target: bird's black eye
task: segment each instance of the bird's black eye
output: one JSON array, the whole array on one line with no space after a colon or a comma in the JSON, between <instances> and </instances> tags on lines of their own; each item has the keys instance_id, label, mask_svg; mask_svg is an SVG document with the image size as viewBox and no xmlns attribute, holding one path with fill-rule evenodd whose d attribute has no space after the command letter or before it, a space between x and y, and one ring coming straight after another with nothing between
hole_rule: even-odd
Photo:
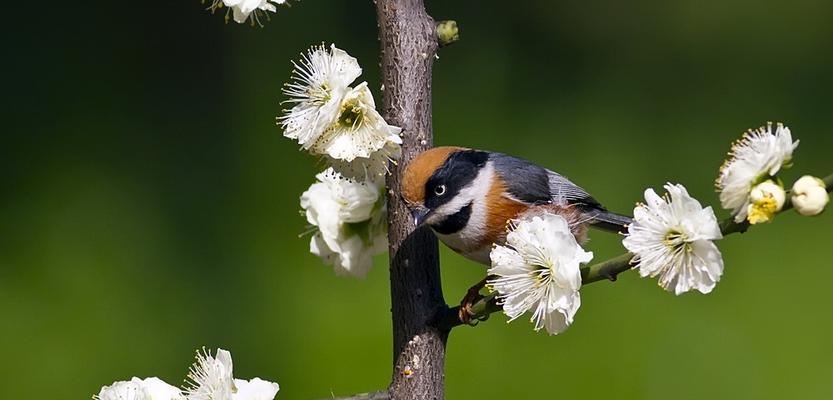
<instances>
[{"instance_id":1,"label":"bird's black eye","mask_svg":"<svg viewBox=\"0 0 833 400\"><path fill-rule=\"evenodd\" d=\"M446 186L444 185L437 185L439 186L435 187L434 192L437 196L441 196L445 194L446 192Z\"/></svg>"}]
</instances>

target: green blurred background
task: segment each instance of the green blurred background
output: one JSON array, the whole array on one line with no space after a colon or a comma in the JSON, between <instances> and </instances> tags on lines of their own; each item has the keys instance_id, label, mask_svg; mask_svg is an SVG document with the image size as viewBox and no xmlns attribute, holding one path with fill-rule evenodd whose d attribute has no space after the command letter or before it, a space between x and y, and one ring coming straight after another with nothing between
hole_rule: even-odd
<instances>
[{"instance_id":1,"label":"green blurred background","mask_svg":"<svg viewBox=\"0 0 833 400\"><path fill-rule=\"evenodd\" d=\"M13 22L4 62L5 126L0 154L0 263L0 398L85 399L112 380L155 375L178 384L199 346L230 348L238 377L260 376L281 382L281 399L313 399L383 388L389 382L391 358L388 277L384 255L364 281L337 277L309 253L297 200L321 167L274 126L291 60L313 43L334 42L359 59L380 103L375 11L370 1L307 0L279 10L262 29L228 23L194 0L168 3L97 1L45 8ZM566 174L613 210L628 212L647 186L658 188L666 181L682 182L703 203L718 204L712 184L729 145L744 130L771 120L785 121L801 141L793 168L784 175L789 184L802 173L832 174L833 78L833 1L549 1L427 1L434 18L458 20L463 41L441 51L434 72L434 125L437 144L458 144L519 155ZM833 317L830 292L832 214L810 220L789 212L772 224L719 242L726 262L725 276L712 295L671 295L633 273L585 288L575 325L559 337L536 334L523 319L507 326L500 314L476 328L458 328L450 336L446 374L448 398L823 399L833 393ZM470 285L483 277L484 269L443 248L443 282L448 303L456 303ZM600 260L622 252L618 237L594 232L589 247Z\"/></svg>"}]
</instances>

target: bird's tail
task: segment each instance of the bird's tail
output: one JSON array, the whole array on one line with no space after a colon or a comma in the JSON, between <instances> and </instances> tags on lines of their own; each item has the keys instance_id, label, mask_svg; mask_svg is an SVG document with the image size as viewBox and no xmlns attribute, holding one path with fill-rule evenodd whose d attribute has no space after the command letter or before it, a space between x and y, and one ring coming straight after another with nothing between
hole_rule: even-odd
<instances>
[{"instance_id":1,"label":"bird's tail","mask_svg":"<svg viewBox=\"0 0 833 400\"><path fill-rule=\"evenodd\" d=\"M627 226L633 222L632 218L627 216L618 214L604 210L596 209L586 213L592 227L603 230L615 233L627 233Z\"/></svg>"}]
</instances>

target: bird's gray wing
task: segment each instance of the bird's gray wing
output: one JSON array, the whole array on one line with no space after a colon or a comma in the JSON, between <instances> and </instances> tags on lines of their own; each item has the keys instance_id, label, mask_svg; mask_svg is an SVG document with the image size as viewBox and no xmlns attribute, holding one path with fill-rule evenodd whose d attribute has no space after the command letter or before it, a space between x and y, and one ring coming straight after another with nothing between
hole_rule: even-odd
<instances>
[{"instance_id":1,"label":"bird's gray wing","mask_svg":"<svg viewBox=\"0 0 833 400\"><path fill-rule=\"evenodd\" d=\"M582 208L586 208L604 210L603 206L583 189L575 184L565 177L555 172L548 170L549 185L553 200L557 204L571 204L576 205Z\"/></svg>"},{"instance_id":2,"label":"bird's gray wing","mask_svg":"<svg viewBox=\"0 0 833 400\"><path fill-rule=\"evenodd\" d=\"M583 208L603 209L601 205L583 189L570 181L565 177L559 174L522 159L498 153L492 153L490 159L506 184L509 192L514 198L529 204L547 204L552 203L564 205L569 204L577 205Z\"/></svg>"},{"instance_id":3,"label":"bird's gray wing","mask_svg":"<svg viewBox=\"0 0 833 400\"><path fill-rule=\"evenodd\" d=\"M494 167L507 186L507 190L512 197L527 204L551 204L553 200L551 195L549 171L525 160L499 153L491 153L490 160L494 165Z\"/></svg>"},{"instance_id":4,"label":"bird's gray wing","mask_svg":"<svg viewBox=\"0 0 833 400\"><path fill-rule=\"evenodd\" d=\"M498 153L492 153L490 159L494 164L495 168L507 186L507 190L512 197L528 204L544 204L573 205L581 210L588 222L599 228L615 232L625 232L627 225L631 222L631 218L607 211L603 206L583 189L561 175L524 160Z\"/></svg>"}]
</instances>

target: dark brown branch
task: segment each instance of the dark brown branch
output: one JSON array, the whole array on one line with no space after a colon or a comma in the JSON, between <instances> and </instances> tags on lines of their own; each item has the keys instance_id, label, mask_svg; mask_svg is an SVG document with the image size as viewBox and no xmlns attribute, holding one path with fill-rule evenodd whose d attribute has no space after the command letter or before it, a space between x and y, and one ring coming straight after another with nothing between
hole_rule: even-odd
<instances>
[{"instance_id":1,"label":"dark brown branch","mask_svg":"<svg viewBox=\"0 0 833 400\"><path fill-rule=\"evenodd\" d=\"M401 175L405 166L419 153L432 146L431 105L431 73L438 45L434 21L426 12L422 0L376 0L381 52L381 73L384 90L383 115L388 123L402 127L402 156L387 180L388 194L390 269L393 335L393 373L389 393L391 399L442 399L444 395L444 371L445 349L448 332L427 324L439 311L447 308L441 290L437 241L429 231L422 229L415 231L410 215L399 193Z\"/></svg>"},{"instance_id":2,"label":"dark brown branch","mask_svg":"<svg viewBox=\"0 0 833 400\"><path fill-rule=\"evenodd\" d=\"M630 269L633 253L626 253L609 260L581 268L582 285L604 280L616 281L617 275ZM496 294L491 293L472 305L472 321L478 321L485 320L489 315L502 309L497 303ZM440 313L434 323L442 329L450 329L465 323L459 319L459 306ZM745 221L737 224L731 216L718 223L724 236L734 233L743 233L750 227L749 223ZM788 190L785 203L779 214L793 208L789 191ZM828 192L833 191L833 175L829 175L823 179Z\"/></svg>"}]
</instances>

